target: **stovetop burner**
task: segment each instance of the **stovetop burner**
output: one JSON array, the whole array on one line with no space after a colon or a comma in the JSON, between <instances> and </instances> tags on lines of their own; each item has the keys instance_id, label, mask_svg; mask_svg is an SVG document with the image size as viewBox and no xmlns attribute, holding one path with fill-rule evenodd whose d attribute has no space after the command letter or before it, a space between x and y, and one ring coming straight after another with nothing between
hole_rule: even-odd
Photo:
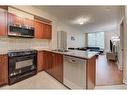
<instances>
[{"instance_id":1,"label":"stovetop burner","mask_svg":"<svg viewBox=\"0 0 127 95\"><path fill-rule=\"evenodd\" d=\"M37 51L33 49L16 49L14 50L9 50L8 52L8 56L11 57L17 56L28 55L32 54L37 53Z\"/></svg>"},{"instance_id":2,"label":"stovetop burner","mask_svg":"<svg viewBox=\"0 0 127 95\"><path fill-rule=\"evenodd\" d=\"M14 49L12 50L8 50L8 52L19 52L30 51L34 51L34 49Z\"/></svg>"}]
</instances>

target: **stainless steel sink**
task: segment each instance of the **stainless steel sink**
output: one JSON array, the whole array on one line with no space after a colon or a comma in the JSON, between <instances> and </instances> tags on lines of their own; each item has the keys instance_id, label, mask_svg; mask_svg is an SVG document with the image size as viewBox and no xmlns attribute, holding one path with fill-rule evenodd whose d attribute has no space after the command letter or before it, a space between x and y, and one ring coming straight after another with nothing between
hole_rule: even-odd
<instances>
[{"instance_id":1,"label":"stainless steel sink","mask_svg":"<svg viewBox=\"0 0 127 95\"><path fill-rule=\"evenodd\" d=\"M69 52L69 50L63 49L56 49L51 51L63 52Z\"/></svg>"}]
</instances>

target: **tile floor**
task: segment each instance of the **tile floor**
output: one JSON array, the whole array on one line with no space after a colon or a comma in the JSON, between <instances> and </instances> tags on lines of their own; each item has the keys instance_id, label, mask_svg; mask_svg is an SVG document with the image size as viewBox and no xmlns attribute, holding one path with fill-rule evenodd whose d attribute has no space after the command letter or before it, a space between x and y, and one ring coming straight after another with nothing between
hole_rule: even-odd
<instances>
[{"instance_id":1,"label":"tile floor","mask_svg":"<svg viewBox=\"0 0 127 95\"><path fill-rule=\"evenodd\" d=\"M29 78L17 83L10 86L8 86L8 85L1 88L0 89L50 89L48 90L53 89L64 89L65 90L69 88L67 88L62 84L55 79L45 72L42 72L38 73L38 74L34 76Z\"/></svg>"},{"instance_id":2,"label":"tile floor","mask_svg":"<svg viewBox=\"0 0 127 95\"><path fill-rule=\"evenodd\" d=\"M36 75L32 77L22 81L10 86L6 85L8 86L4 86L0 88L1 90L4 89L37 89L50 90L54 90L52 89L59 90L68 90L68 88L67 88L62 84L52 77L45 72L41 72ZM127 85L114 85L110 86L97 86L96 85L95 90L97 89L98 90L102 90L117 89L127 89Z\"/></svg>"}]
</instances>

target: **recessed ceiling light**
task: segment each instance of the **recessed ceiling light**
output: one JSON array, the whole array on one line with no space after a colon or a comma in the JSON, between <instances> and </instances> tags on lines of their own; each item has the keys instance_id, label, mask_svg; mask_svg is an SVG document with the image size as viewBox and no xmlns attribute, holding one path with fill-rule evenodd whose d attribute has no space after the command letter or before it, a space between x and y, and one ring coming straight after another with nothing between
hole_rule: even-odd
<instances>
[{"instance_id":1,"label":"recessed ceiling light","mask_svg":"<svg viewBox=\"0 0 127 95\"><path fill-rule=\"evenodd\" d=\"M89 22L90 18L91 17L80 17L71 22L74 24L77 24L82 25L88 22Z\"/></svg>"}]
</instances>

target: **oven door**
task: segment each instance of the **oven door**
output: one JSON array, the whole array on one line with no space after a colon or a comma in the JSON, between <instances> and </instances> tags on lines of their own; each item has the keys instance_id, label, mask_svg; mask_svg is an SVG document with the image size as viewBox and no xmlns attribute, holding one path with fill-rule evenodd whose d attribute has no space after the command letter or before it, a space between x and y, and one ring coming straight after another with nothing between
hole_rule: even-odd
<instances>
[{"instance_id":1,"label":"oven door","mask_svg":"<svg viewBox=\"0 0 127 95\"><path fill-rule=\"evenodd\" d=\"M23 55L25 56L13 57L9 58L9 75L10 77L15 76L17 75L26 73L31 71L36 70L36 60L37 62L36 57L33 53L33 55L25 55L27 56Z\"/></svg>"}]
</instances>

